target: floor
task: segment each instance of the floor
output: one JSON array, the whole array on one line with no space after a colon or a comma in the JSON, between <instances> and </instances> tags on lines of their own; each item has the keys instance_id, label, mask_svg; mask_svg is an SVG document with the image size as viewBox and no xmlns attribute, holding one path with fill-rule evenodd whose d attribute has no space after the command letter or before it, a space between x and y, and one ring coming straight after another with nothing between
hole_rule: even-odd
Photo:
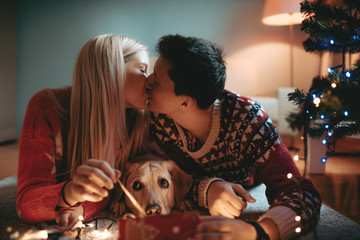
<instances>
[{"instance_id":1,"label":"floor","mask_svg":"<svg viewBox=\"0 0 360 240\"><path fill-rule=\"evenodd\" d=\"M325 174L314 174L305 176L312 181L322 198L323 203L351 219L360 225L360 138L346 138L339 141L336 144L336 153L327 159L325 170ZM304 173L304 169L305 163L303 149L303 144L300 139L295 145L296 150L291 150L292 155L299 155L300 159L301 160L295 161L301 173ZM287 144L286 140L282 140Z\"/></svg>"},{"instance_id":2,"label":"floor","mask_svg":"<svg viewBox=\"0 0 360 240\"><path fill-rule=\"evenodd\" d=\"M359 224L360 224L360 139L349 138L342 140L337 143L337 154L329 158L326 163L325 174L323 175L308 175L307 177L311 179L322 196L323 203L346 216ZM0 180L17 172L18 145L17 141L6 145L0 145ZM306 162L303 159L303 147L301 140L295 142L295 147L299 149L290 151L294 155L299 155L301 160L294 161L302 173ZM284 137L283 140L287 145L288 141Z\"/></svg>"}]
</instances>

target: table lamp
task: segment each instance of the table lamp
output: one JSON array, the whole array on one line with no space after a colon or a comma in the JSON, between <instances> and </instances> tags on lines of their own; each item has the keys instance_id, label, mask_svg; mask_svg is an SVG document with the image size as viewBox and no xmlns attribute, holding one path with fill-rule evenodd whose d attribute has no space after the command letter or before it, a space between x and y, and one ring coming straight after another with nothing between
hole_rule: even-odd
<instances>
[{"instance_id":1,"label":"table lamp","mask_svg":"<svg viewBox=\"0 0 360 240\"><path fill-rule=\"evenodd\" d=\"M301 0L266 0L263 14L262 23L269 25L278 26L282 26L289 25L290 43L290 87L294 87L293 67L293 25L302 23L303 17L300 11L300 4Z\"/></svg>"}]
</instances>

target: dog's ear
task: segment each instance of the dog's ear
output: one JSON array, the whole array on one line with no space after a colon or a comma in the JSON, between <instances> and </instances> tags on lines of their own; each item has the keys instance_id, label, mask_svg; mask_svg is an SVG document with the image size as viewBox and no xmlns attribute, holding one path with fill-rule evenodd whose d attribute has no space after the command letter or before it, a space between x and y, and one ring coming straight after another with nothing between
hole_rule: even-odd
<instances>
[{"instance_id":1,"label":"dog's ear","mask_svg":"<svg viewBox=\"0 0 360 240\"><path fill-rule=\"evenodd\" d=\"M189 191L192 186L193 180L192 176L186 173L181 169L178 166L174 161L170 160L163 162L163 166L165 166L168 170L171 176L174 186L174 188L175 202L178 203L182 202L186 195Z\"/></svg>"}]
</instances>

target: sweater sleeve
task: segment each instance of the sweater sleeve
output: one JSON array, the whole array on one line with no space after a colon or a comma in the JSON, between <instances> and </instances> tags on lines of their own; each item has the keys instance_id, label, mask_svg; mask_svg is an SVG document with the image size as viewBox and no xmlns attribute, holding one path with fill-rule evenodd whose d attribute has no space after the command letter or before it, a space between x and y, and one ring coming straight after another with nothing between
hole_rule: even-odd
<instances>
[{"instance_id":1,"label":"sweater sleeve","mask_svg":"<svg viewBox=\"0 0 360 240\"><path fill-rule=\"evenodd\" d=\"M32 97L29 103L24 120L21 135L19 141L19 151L18 180L16 201L18 214L21 219L28 222L40 222L53 220L57 214L56 207L61 189L65 182L59 180L59 171L60 166L64 165L63 150L63 142L60 128L61 122L58 117L54 108L44 91L41 91ZM107 200L97 203L83 203L86 218L89 218L104 207Z\"/></svg>"},{"instance_id":2,"label":"sweater sleeve","mask_svg":"<svg viewBox=\"0 0 360 240\"><path fill-rule=\"evenodd\" d=\"M261 107L255 121L248 127L252 129L246 132L246 138L252 143L247 147L246 159L255 159L255 175L259 181L263 182L266 186L266 194L270 207L269 211L263 215L260 219L267 218L274 220L278 227L280 233L281 239L290 239L297 236L295 230L305 233L314 229L319 220L321 201L320 196L310 180L302 177L285 145L281 141L279 135L268 116ZM290 172L292 177L288 178Z\"/></svg>"}]
</instances>

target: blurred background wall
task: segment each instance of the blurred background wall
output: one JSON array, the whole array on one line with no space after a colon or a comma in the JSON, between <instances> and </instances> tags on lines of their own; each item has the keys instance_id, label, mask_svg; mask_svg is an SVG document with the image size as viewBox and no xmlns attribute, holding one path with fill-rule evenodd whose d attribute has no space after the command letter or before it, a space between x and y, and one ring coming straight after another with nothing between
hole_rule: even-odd
<instances>
[{"instance_id":1,"label":"blurred background wall","mask_svg":"<svg viewBox=\"0 0 360 240\"><path fill-rule=\"evenodd\" d=\"M225 49L228 77L227 86L238 93L250 96L276 96L278 87L290 87L290 59L289 30L287 26L269 26L262 24L261 20L264 6L264 0L184 0L180 1L162 0L99 0L20 0L16 1L4 0L8 4L0 9L1 21L1 36L7 35L7 41L1 41L0 67L1 105L6 102L7 111L0 107L0 117L1 121L11 115L16 121L16 135L19 136L27 104L32 95L43 88L55 88L71 85L73 68L77 54L86 41L95 35L107 33L124 34L136 39L149 47L151 56L156 57L154 46L161 35L178 33L183 35L201 37L220 44ZM312 79L319 71L320 57L315 54L308 54L303 50L302 43L307 36L299 30L299 25L294 26L294 62L295 88L308 89ZM3 19L3 14L11 12L9 19ZM11 52L6 55L1 54L6 50ZM0 129L6 125L0 122Z\"/></svg>"}]
</instances>

